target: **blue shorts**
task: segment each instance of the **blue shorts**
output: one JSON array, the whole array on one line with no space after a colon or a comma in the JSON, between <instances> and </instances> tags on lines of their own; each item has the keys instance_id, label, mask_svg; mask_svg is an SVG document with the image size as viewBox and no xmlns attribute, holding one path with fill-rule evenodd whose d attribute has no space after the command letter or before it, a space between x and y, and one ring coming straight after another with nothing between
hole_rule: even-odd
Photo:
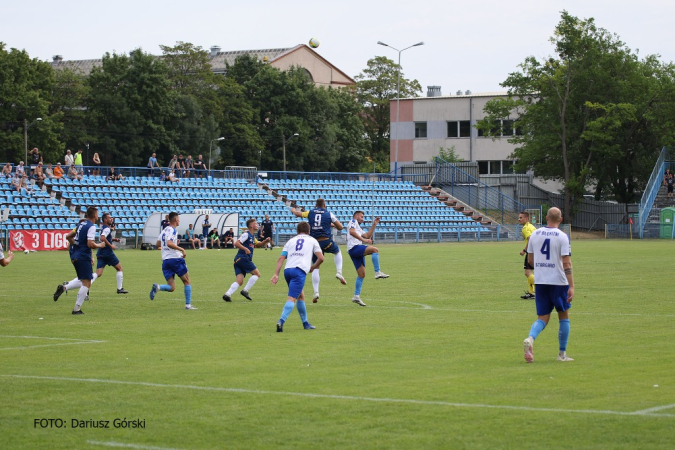
<instances>
[{"instance_id":1,"label":"blue shorts","mask_svg":"<svg viewBox=\"0 0 675 450\"><path fill-rule=\"evenodd\" d=\"M340 251L339 246L334 242L332 238L329 238L318 242L323 254L329 253L334 254L338 254ZM316 255L312 255L312 263L314 264L317 259Z\"/></svg>"},{"instance_id":2,"label":"blue shorts","mask_svg":"<svg viewBox=\"0 0 675 450\"><path fill-rule=\"evenodd\" d=\"M365 251L368 247L365 245L359 245L352 247L348 252L351 258L354 265L357 270L362 266L365 268L366 264L365 257Z\"/></svg>"},{"instance_id":3,"label":"blue shorts","mask_svg":"<svg viewBox=\"0 0 675 450\"><path fill-rule=\"evenodd\" d=\"M120 262L118 258L113 254L109 256L103 256L97 257L97 269L100 269L105 267L106 266L117 266Z\"/></svg>"},{"instance_id":4,"label":"blue shorts","mask_svg":"<svg viewBox=\"0 0 675 450\"><path fill-rule=\"evenodd\" d=\"M93 267L90 259L85 259L83 260L73 260L72 262L74 267L76 271L78 281L79 280L93 280Z\"/></svg>"},{"instance_id":5,"label":"blue shorts","mask_svg":"<svg viewBox=\"0 0 675 450\"><path fill-rule=\"evenodd\" d=\"M242 275L246 276L247 273L251 273L257 269L257 268L250 258L238 256L239 257L235 257L234 263L235 275Z\"/></svg>"},{"instance_id":6,"label":"blue shorts","mask_svg":"<svg viewBox=\"0 0 675 450\"><path fill-rule=\"evenodd\" d=\"M162 265L162 269L165 279L168 280L174 277L174 275L178 275L178 277L181 277L187 273L188 269L184 258L172 258L163 260Z\"/></svg>"},{"instance_id":7,"label":"blue shorts","mask_svg":"<svg viewBox=\"0 0 675 450\"><path fill-rule=\"evenodd\" d=\"M542 316L550 314L554 308L558 312L566 311L571 308L571 303L567 302L567 297L569 286L565 285L556 285L536 284L535 297L537 315Z\"/></svg>"},{"instance_id":8,"label":"blue shorts","mask_svg":"<svg viewBox=\"0 0 675 450\"><path fill-rule=\"evenodd\" d=\"M284 270L284 276L289 288L288 292L288 296L297 299L301 294L303 290L307 274L300 268L292 268Z\"/></svg>"}]
</instances>

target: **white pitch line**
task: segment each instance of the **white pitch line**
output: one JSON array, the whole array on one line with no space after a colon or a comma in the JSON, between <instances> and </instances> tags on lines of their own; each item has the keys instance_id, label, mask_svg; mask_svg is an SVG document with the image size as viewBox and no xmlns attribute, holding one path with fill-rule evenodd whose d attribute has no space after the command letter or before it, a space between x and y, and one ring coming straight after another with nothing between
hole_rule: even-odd
<instances>
[{"instance_id":1,"label":"white pitch line","mask_svg":"<svg viewBox=\"0 0 675 450\"><path fill-rule=\"evenodd\" d=\"M93 441L89 440L85 443L92 445L121 448L129 448L145 450L180 450L182 449L171 448L165 447L151 446L136 444L115 442L113 441L104 442L100 441Z\"/></svg>"},{"instance_id":2,"label":"white pitch line","mask_svg":"<svg viewBox=\"0 0 675 450\"><path fill-rule=\"evenodd\" d=\"M475 408L498 409L537 412L548 412L578 414L591 414L648 417L662 417L675 418L675 414L657 414L641 412L626 412L607 410L580 410L556 408L541 408L524 406L502 405L461 403L452 402L408 399L383 398L309 393L278 391L257 390L232 388L186 385L162 384L156 383L84 378L15 375L7 374L0 377L11 378L62 381L142 386L158 388L162 388L245 394L288 396L369 402L403 404L426 405L444 406L462 408Z\"/></svg>"},{"instance_id":3,"label":"white pitch line","mask_svg":"<svg viewBox=\"0 0 675 450\"><path fill-rule=\"evenodd\" d=\"M650 415L651 413L659 411L668 409L675 408L675 404L669 404L671 405L667 405L655 407L637 411L634 412L634 414L639 415Z\"/></svg>"},{"instance_id":4,"label":"white pitch line","mask_svg":"<svg viewBox=\"0 0 675 450\"><path fill-rule=\"evenodd\" d=\"M72 342L58 343L13 347L0 348L0 351L5 350L25 349L32 348L49 347L53 346L74 345L84 344L103 343L107 341L92 340L88 340L67 338L43 337L35 336L18 336L0 335L0 339L4 338L25 339L55 340L66 341L74 341Z\"/></svg>"}]
</instances>

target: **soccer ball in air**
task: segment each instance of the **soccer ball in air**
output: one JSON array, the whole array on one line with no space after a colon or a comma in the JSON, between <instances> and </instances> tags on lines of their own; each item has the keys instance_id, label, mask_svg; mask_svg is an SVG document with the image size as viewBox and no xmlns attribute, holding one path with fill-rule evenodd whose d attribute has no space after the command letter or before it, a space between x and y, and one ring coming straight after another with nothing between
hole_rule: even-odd
<instances>
[{"instance_id":1,"label":"soccer ball in air","mask_svg":"<svg viewBox=\"0 0 675 450\"><path fill-rule=\"evenodd\" d=\"M320 44L319 40L315 38L311 38L309 41L309 46L312 48L318 48Z\"/></svg>"}]
</instances>

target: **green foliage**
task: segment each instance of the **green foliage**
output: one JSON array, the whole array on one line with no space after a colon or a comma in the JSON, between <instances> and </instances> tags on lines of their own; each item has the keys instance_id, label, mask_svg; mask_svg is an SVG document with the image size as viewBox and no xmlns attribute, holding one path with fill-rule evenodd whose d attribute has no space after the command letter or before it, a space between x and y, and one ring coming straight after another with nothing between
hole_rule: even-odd
<instances>
[{"instance_id":1,"label":"green foliage","mask_svg":"<svg viewBox=\"0 0 675 450\"><path fill-rule=\"evenodd\" d=\"M443 147L439 147L439 153L438 158L442 159L443 161L451 163L455 163L464 161L456 152L455 146L454 145L446 149ZM430 160L433 162L437 159L435 157Z\"/></svg>"},{"instance_id":2,"label":"green foliage","mask_svg":"<svg viewBox=\"0 0 675 450\"><path fill-rule=\"evenodd\" d=\"M397 98L397 78L402 68L393 61L383 56L379 56L368 61L366 69L354 78L357 80L356 89L356 98L363 108L361 117L366 134L370 143L370 161L376 161L380 167L386 167L385 172L389 172L390 146L390 123L395 120L391 118L390 107L391 100ZM407 80L401 71L400 76L400 90L401 98L408 98L418 95L422 90L418 80Z\"/></svg>"},{"instance_id":3,"label":"green foliage","mask_svg":"<svg viewBox=\"0 0 675 450\"><path fill-rule=\"evenodd\" d=\"M102 66L93 69L87 81L91 91L87 103L90 126L97 131L98 139L97 145L101 150L101 157L104 163L121 166L132 165L144 165L149 155L154 151L165 161L169 160L172 153L176 148L176 135L167 127L176 120L176 92L169 90L168 68L162 61L151 55L144 53L140 49L132 51L129 55L107 54L103 57Z\"/></svg>"},{"instance_id":4,"label":"green foliage","mask_svg":"<svg viewBox=\"0 0 675 450\"><path fill-rule=\"evenodd\" d=\"M33 59L23 50L12 49L7 51L4 43L0 42L0 157L4 161L17 163L25 158L24 129L24 120L29 124L34 123L28 133L28 147L38 146L46 157L51 157L62 145L59 139L61 128L61 117L57 114L50 114L50 103L52 98L54 83L54 75L51 67L48 63ZM34 122L36 118L42 118L41 122Z\"/></svg>"},{"instance_id":5,"label":"green foliage","mask_svg":"<svg viewBox=\"0 0 675 450\"><path fill-rule=\"evenodd\" d=\"M671 145L675 139L675 69L672 64L662 64L655 55L640 60L616 35L596 26L593 19L581 20L564 12L551 40L555 48L555 55L542 60L530 56L519 66L521 70L510 74L501 85L509 89L509 98L490 101L484 110L488 116L476 126L488 135L497 135L492 125L496 119L515 118L522 133L509 139L518 146L512 156L517 159L515 170L533 169L536 175L544 178L562 180L565 186L565 219L572 220L574 206L590 185L595 185L597 197L604 192L623 202L633 201L634 193L644 186L662 145Z\"/></svg>"}]
</instances>

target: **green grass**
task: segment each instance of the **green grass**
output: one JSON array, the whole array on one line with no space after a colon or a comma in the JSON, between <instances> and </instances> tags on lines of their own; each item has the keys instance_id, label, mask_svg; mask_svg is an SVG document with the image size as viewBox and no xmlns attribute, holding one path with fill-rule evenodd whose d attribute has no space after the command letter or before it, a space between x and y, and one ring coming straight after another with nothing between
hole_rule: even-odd
<instances>
[{"instance_id":1,"label":"green grass","mask_svg":"<svg viewBox=\"0 0 675 450\"><path fill-rule=\"evenodd\" d=\"M161 291L153 303L147 298L151 283L161 281L160 252L120 251L129 296L116 296L114 269L110 268L94 285L83 316L71 316L76 293L51 301L56 284L75 275L65 252L18 254L11 265L0 270L0 447L36 449L109 448L117 443L139 448L215 449L220 448L450 448L457 449L626 448L673 448L675 444L675 302L671 294L673 244L669 241L573 241L576 296L571 314L570 363L557 363L557 319L553 318L535 344L535 364L524 363L521 346L535 317L534 302L519 300L526 286L519 243L380 245L382 268L392 278L374 281L370 261L362 296L368 307L351 304L355 274L349 259L345 258L346 287L336 282L332 255L324 265L320 304L308 304L309 319L318 329L304 332L295 310L281 335L274 330L285 300L285 285L269 285L279 251L256 251L255 260L263 275L251 292L253 303L235 293L234 302L226 305L220 297L234 279L231 251L188 251L195 311L184 311L182 288L171 294ZM110 429L72 429L71 420L111 420ZM44 417L65 419L68 428L35 428L33 421ZM114 418L145 420L144 429L114 429ZM48 338L105 341L72 345ZM651 414L622 414L670 405Z\"/></svg>"}]
</instances>

